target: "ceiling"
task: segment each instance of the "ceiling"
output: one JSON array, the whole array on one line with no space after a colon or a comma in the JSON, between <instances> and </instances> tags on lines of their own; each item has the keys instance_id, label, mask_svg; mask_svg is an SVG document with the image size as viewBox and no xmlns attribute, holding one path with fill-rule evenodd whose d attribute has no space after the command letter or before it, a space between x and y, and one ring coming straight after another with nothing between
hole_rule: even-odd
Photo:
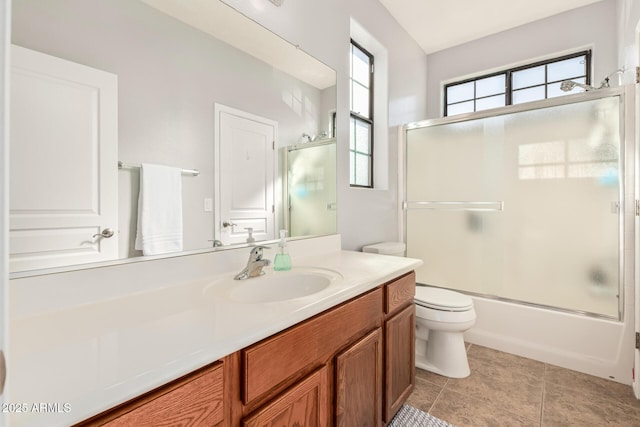
<instances>
[{"instance_id":1,"label":"ceiling","mask_svg":"<svg viewBox=\"0 0 640 427\"><path fill-rule=\"evenodd\" d=\"M470 0L379 0L399 23L418 43L427 54L448 48L573 9L597 2L601 0Z\"/></svg>"}]
</instances>

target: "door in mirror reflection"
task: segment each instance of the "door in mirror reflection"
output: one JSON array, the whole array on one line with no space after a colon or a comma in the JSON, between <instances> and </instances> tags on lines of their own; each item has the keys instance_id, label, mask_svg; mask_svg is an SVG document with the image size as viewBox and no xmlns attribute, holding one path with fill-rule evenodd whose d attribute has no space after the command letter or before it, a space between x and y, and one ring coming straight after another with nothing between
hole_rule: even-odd
<instances>
[{"instance_id":1,"label":"door in mirror reflection","mask_svg":"<svg viewBox=\"0 0 640 427\"><path fill-rule=\"evenodd\" d=\"M10 244L10 271L19 271L117 259L118 253L117 136L117 77L109 73L18 46L13 46L11 74L11 117Z\"/></svg>"},{"instance_id":2,"label":"door in mirror reflection","mask_svg":"<svg viewBox=\"0 0 640 427\"><path fill-rule=\"evenodd\" d=\"M222 105L216 104L216 127L218 131L216 141L216 181L218 188L216 192L220 201L216 205L218 213L216 217L216 238L225 245L245 242L251 229L254 240L271 240L275 238L275 217L274 182L276 161L274 148L277 132L278 122Z\"/></svg>"}]
</instances>

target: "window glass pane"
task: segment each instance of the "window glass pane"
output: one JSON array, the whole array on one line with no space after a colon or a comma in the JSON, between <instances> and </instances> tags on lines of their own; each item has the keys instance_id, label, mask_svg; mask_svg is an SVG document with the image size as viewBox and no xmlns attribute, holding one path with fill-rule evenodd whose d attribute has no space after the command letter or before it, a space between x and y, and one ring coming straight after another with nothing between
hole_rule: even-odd
<instances>
[{"instance_id":1,"label":"window glass pane","mask_svg":"<svg viewBox=\"0 0 640 427\"><path fill-rule=\"evenodd\" d=\"M508 69L491 76L479 76L474 80L456 83L445 86L445 102L446 116L485 110L511 104L516 104L548 98L552 98L573 93L584 92L582 88L576 87L566 92L561 90L561 81L571 80L577 83L585 84L587 79L587 64L591 55L590 50L574 54L579 56L559 60L552 59L523 67Z\"/></svg>"},{"instance_id":2,"label":"window glass pane","mask_svg":"<svg viewBox=\"0 0 640 427\"><path fill-rule=\"evenodd\" d=\"M545 65L540 66L536 67L513 72L512 75L512 86L514 90L526 87L543 84L545 83Z\"/></svg>"},{"instance_id":3,"label":"window glass pane","mask_svg":"<svg viewBox=\"0 0 640 427\"><path fill-rule=\"evenodd\" d=\"M370 135L371 135L369 123L364 122L356 119L355 128L355 149L357 152L369 154L371 153Z\"/></svg>"},{"instance_id":4,"label":"window glass pane","mask_svg":"<svg viewBox=\"0 0 640 427\"><path fill-rule=\"evenodd\" d=\"M514 91L512 95L512 103L515 104L545 99L545 87L543 86L536 87Z\"/></svg>"},{"instance_id":5,"label":"window glass pane","mask_svg":"<svg viewBox=\"0 0 640 427\"><path fill-rule=\"evenodd\" d=\"M360 83L365 87L369 87L370 73L369 74L370 66L370 61L369 57L356 47L352 45L352 78Z\"/></svg>"},{"instance_id":6,"label":"window glass pane","mask_svg":"<svg viewBox=\"0 0 640 427\"><path fill-rule=\"evenodd\" d=\"M356 172L355 163L355 153L351 150L349 154L350 173L350 184L355 184L356 182L355 176Z\"/></svg>"},{"instance_id":7,"label":"window glass pane","mask_svg":"<svg viewBox=\"0 0 640 427\"><path fill-rule=\"evenodd\" d=\"M355 150L355 125L356 121L353 117L350 120L350 134L349 132L350 137L349 148L351 151Z\"/></svg>"},{"instance_id":8,"label":"window glass pane","mask_svg":"<svg viewBox=\"0 0 640 427\"><path fill-rule=\"evenodd\" d=\"M477 80L476 83L476 97L482 97L504 93L506 85L506 75L504 74L491 77Z\"/></svg>"},{"instance_id":9,"label":"window glass pane","mask_svg":"<svg viewBox=\"0 0 640 427\"><path fill-rule=\"evenodd\" d=\"M370 186L369 165L370 157L366 155L362 155L356 154L355 161L355 184L363 186Z\"/></svg>"},{"instance_id":10,"label":"window glass pane","mask_svg":"<svg viewBox=\"0 0 640 427\"><path fill-rule=\"evenodd\" d=\"M370 118L369 110L370 108L369 98L370 94L368 89L363 87L356 83L353 83L352 88L352 100L351 111L360 115L364 117Z\"/></svg>"},{"instance_id":11,"label":"window glass pane","mask_svg":"<svg viewBox=\"0 0 640 427\"><path fill-rule=\"evenodd\" d=\"M586 57L584 56L577 57L552 63L548 65L548 81L558 81L586 75Z\"/></svg>"},{"instance_id":12,"label":"window glass pane","mask_svg":"<svg viewBox=\"0 0 640 427\"><path fill-rule=\"evenodd\" d=\"M476 99L476 111L486 110L487 109L501 107L506 105L505 94L494 96L486 98Z\"/></svg>"},{"instance_id":13,"label":"window glass pane","mask_svg":"<svg viewBox=\"0 0 640 427\"><path fill-rule=\"evenodd\" d=\"M471 99L475 98L474 97L474 82L470 82L447 87L447 103L449 104Z\"/></svg>"},{"instance_id":14,"label":"window glass pane","mask_svg":"<svg viewBox=\"0 0 640 427\"><path fill-rule=\"evenodd\" d=\"M447 115L449 116L458 114L469 113L474 111L474 102L472 101L467 101L469 102L465 102L457 104L452 105L448 105L447 110Z\"/></svg>"},{"instance_id":15,"label":"window glass pane","mask_svg":"<svg viewBox=\"0 0 640 427\"><path fill-rule=\"evenodd\" d=\"M547 98L552 98L565 95L568 93L563 91L560 88L561 82L557 82L547 85Z\"/></svg>"}]
</instances>

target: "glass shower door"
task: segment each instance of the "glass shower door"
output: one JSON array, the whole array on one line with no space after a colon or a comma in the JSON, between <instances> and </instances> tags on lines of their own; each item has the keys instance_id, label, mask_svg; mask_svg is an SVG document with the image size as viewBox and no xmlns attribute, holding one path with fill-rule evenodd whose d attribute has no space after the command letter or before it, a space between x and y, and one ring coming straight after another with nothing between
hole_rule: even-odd
<instances>
[{"instance_id":1,"label":"glass shower door","mask_svg":"<svg viewBox=\"0 0 640 427\"><path fill-rule=\"evenodd\" d=\"M406 236L408 256L422 259L424 264L417 272L417 282L484 295L569 310L618 317L618 296L620 273L622 172L621 167L621 98L616 96L449 123L445 122L407 130L406 140Z\"/></svg>"},{"instance_id":2,"label":"glass shower door","mask_svg":"<svg viewBox=\"0 0 640 427\"><path fill-rule=\"evenodd\" d=\"M287 174L288 228L291 236L327 235L335 233L337 224L336 196L337 189L336 182L336 146L335 139L331 140L288 147L287 160L288 169Z\"/></svg>"}]
</instances>

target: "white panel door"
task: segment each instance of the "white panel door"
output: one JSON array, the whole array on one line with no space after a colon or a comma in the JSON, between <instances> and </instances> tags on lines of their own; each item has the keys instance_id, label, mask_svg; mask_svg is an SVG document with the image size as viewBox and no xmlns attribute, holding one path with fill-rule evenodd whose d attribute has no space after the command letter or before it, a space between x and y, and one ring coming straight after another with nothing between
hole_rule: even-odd
<instances>
[{"instance_id":1,"label":"white panel door","mask_svg":"<svg viewBox=\"0 0 640 427\"><path fill-rule=\"evenodd\" d=\"M10 118L10 271L20 271L116 259L118 246L117 149L117 76L79 64L12 45L11 73ZM109 235L109 230L114 232L110 238L101 237L102 233Z\"/></svg>"},{"instance_id":2,"label":"white panel door","mask_svg":"<svg viewBox=\"0 0 640 427\"><path fill-rule=\"evenodd\" d=\"M275 215L274 186L275 152L274 143L277 132L277 122L227 107L216 104L216 202L216 239L221 240L223 244L244 243L248 235L246 228L252 227L255 240L270 240L275 238Z\"/></svg>"}]
</instances>

